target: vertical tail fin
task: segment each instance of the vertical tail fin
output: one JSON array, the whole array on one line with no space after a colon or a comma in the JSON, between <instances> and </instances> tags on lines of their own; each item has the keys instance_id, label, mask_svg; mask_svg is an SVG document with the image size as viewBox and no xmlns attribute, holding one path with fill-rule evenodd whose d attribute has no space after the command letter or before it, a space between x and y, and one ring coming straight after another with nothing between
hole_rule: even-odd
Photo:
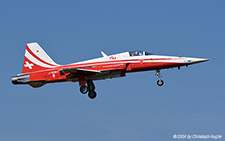
<instances>
[{"instance_id":1,"label":"vertical tail fin","mask_svg":"<svg viewBox=\"0 0 225 141\"><path fill-rule=\"evenodd\" d=\"M26 49L24 59L23 68L22 73L28 73L43 70L56 67L59 66L59 65L54 62L47 54L39 45L39 44L35 42L36 43L30 43L26 45Z\"/></svg>"}]
</instances>

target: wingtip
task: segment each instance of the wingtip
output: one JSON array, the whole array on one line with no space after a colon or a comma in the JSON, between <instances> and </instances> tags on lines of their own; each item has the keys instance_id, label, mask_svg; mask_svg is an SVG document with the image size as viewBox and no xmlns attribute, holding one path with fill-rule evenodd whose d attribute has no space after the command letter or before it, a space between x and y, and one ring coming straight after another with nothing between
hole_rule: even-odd
<instances>
[{"instance_id":1,"label":"wingtip","mask_svg":"<svg viewBox=\"0 0 225 141\"><path fill-rule=\"evenodd\" d=\"M103 56L103 57L107 57L107 56L102 50L101 53Z\"/></svg>"}]
</instances>

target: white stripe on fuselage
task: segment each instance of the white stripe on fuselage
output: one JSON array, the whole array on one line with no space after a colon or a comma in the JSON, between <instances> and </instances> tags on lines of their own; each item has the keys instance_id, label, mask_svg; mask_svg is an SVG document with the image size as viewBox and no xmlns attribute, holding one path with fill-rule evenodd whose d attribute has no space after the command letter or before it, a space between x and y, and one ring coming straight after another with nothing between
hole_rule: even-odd
<instances>
[{"instance_id":1,"label":"white stripe on fuselage","mask_svg":"<svg viewBox=\"0 0 225 141\"><path fill-rule=\"evenodd\" d=\"M90 66L107 65L113 64L136 63L140 63L140 60L144 60L143 61L142 63L151 62L157 62L174 63L187 63L184 60L184 58L180 59L176 59L179 57L163 56L155 56L155 55L150 58L151 57L143 57L143 55L141 59L141 56L133 57L132 56L132 60L129 56L129 58L122 58L114 60L111 60L107 58L103 58L105 57L89 60L80 62L72 64L66 65L67 66L72 66L81 67ZM167 59L169 60L164 60L164 58L169 58ZM163 59L161 60L154 60L155 59ZM172 59L173 60L170 60L168 59ZM149 60L150 59L151 59L153 60ZM138 58L138 62L137 60Z\"/></svg>"}]
</instances>

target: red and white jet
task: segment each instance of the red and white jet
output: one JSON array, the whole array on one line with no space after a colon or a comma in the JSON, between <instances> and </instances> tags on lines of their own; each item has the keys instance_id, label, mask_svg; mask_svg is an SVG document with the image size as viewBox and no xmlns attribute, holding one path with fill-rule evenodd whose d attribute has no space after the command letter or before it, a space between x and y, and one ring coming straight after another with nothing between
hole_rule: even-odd
<instances>
[{"instance_id":1,"label":"red and white jet","mask_svg":"<svg viewBox=\"0 0 225 141\"><path fill-rule=\"evenodd\" d=\"M133 51L116 54L109 56L102 52L103 57L94 59L71 64L65 65L60 65L55 63L37 43L28 43L26 47L22 73L12 77L12 84L28 84L35 88L40 87L48 83L63 82L70 81L75 82L79 81L80 91L83 95L84 94L88 93L89 98L93 99L96 97L95 86L92 80L99 80L126 76L126 73L143 71L156 70L156 74L158 77L157 85L161 86L164 84L160 71L162 69L175 68L176 66L179 70L181 66L186 66L207 61L210 59L194 58L156 55L148 52L142 51Z\"/></svg>"}]
</instances>

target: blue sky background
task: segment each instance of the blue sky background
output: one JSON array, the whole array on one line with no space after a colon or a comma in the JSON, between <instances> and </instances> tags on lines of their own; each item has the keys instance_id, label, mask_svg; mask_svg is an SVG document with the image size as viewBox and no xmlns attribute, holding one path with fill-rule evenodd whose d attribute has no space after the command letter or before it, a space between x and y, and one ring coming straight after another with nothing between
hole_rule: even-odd
<instances>
[{"instance_id":1,"label":"blue sky background","mask_svg":"<svg viewBox=\"0 0 225 141\"><path fill-rule=\"evenodd\" d=\"M72 141L76 140L81 141L112 141L116 140L121 141L127 140L131 141L142 140L173 140L172 135L177 134L217 134L225 136L225 95L224 78L225 67L224 63L225 41L225 1L192 0L186 1L175 0L169 1L122 1L118 0L112 1L25 1L21 1L5 1L0 3L0 23L1 71L0 118L0 140L9 141L19 140L24 141ZM38 42L51 57L59 64L66 64L102 56L99 51L104 50L107 54L112 54L136 49L149 51L156 54L211 58L215 60L186 68L165 70L161 71L165 82L164 87L158 87L156 83L157 79L153 71L128 74L126 78L119 78L95 82L98 97L92 101L85 95L80 94L78 83L71 82L46 85L41 88L34 89L29 86L15 86L11 84L11 76L21 73L26 42Z\"/></svg>"}]
</instances>

